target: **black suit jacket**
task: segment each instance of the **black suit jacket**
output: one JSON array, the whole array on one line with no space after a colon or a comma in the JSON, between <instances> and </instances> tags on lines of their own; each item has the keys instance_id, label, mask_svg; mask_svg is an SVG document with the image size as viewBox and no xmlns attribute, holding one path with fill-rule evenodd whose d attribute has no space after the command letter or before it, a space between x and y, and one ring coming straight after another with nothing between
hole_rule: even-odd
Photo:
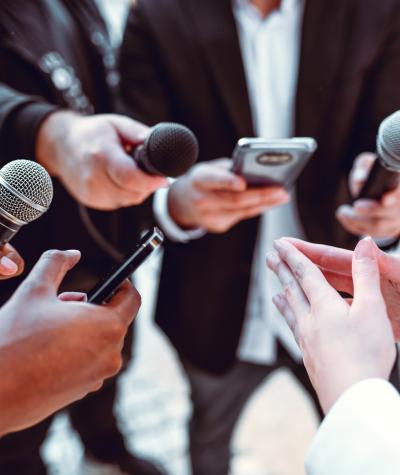
<instances>
[{"instance_id":1,"label":"black suit jacket","mask_svg":"<svg viewBox=\"0 0 400 475\"><path fill-rule=\"evenodd\" d=\"M354 240L341 229L334 216L337 206L350 200L347 188L347 176L355 156L361 151L374 151L377 128L382 119L400 107L400 4L398 0L307 0L303 24L300 65L296 103L296 135L316 137L320 148L299 180L297 190L301 218L309 240L344 246L352 245ZM130 15L121 54L122 98L131 115L150 124L165 120L179 121L191 127L200 140L202 161L230 155L239 138L254 135L248 95L238 38L230 0L139 0ZM156 318L181 355L203 369L214 372L225 372L234 361L243 324L253 255L259 220L253 219L239 224L227 233L220 235L209 234L188 244L166 243Z\"/></svg>"}]
</instances>

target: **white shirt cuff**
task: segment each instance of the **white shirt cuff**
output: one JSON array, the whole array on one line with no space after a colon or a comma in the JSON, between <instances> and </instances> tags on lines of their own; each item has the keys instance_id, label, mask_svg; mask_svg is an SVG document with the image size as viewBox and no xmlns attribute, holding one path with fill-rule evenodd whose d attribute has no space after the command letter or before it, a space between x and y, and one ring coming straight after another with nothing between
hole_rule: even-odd
<instances>
[{"instance_id":1,"label":"white shirt cuff","mask_svg":"<svg viewBox=\"0 0 400 475\"><path fill-rule=\"evenodd\" d=\"M164 188L156 191L153 202L153 209L157 223L162 229L168 238L172 241L182 243L186 243L202 237L207 233L203 228L198 228L191 230L185 230L178 226L169 214L168 205L168 198L169 188Z\"/></svg>"},{"instance_id":2,"label":"white shirt cuff","mask_svg":"<svg viewBox=\"0 0 400 475\"><path fill-rule=\"evenodd\" d=\"M322 424L315 438L306 461L306 471L308 475L352 475L387 474L394 475L400 473L400 396L394 387L386 381L378 379L369 379L356 384L342 395L333 407Z\"/></svg>"}]
</instances>

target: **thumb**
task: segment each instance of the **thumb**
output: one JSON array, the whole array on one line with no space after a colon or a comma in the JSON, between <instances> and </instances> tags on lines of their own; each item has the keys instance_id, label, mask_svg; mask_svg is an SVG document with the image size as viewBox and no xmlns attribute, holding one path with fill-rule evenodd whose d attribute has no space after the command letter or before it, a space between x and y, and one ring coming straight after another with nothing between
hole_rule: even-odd
<instances>
[{"instance_id":1,"label":"thumb","mask_svg":"<svg viewBox=\"0 0 400 475\"><path fill-rule=\"evenodd\" d=\"M376 155L369 153L364 153L357 157L355 161L349 177L349 186L352 196L355 197L360 193L362 188L368 177L372 167L376 159Z\"/></svg>"},{"instance_id":2,"label":"thumb","mask_svg":"<svg viewBox=\"0 0 400 475\"><path fill-rule=\"evenodd\" d=\"M128 117L120 115L114 114L108 115L108 119L124 143L132 145L137 145L143 143L149 134L151 130L149 127Z\"/></svg>"},{"instance_id":3,"label":"thumb","mask_svg":"<svg viewBox=\"0 0 400 475\"><path fill-rule=\"evenodd\" d=\"M374 306L384 306L384 302L380 285L380 276L377 250L371 238L365 238L359 242L355 250L353 260L353 271L354 297L353 304L364 308Z\"/></svg>"},{"instance_id":4,"label":"thumb","mask_svg":"<svg viewBox=\"0 0 400 475\"><path fill-rule=\"evenodd\" d=\"M26 290L30 292L42 292L44 291L56 295L58 289L67 273L79 262L81 255L79 251L75 250L62 251L56 250L51 250L45 252L41 257L21 286L20 290Z\"/></svg>"}]
</instances>

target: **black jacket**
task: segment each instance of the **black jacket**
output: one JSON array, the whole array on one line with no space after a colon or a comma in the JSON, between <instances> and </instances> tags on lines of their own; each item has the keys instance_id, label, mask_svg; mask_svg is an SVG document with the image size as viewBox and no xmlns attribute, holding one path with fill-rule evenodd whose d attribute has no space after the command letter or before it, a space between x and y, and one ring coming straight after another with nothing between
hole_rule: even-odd
<instances>
[{"instance_id":1,"label":"black jacket","mask_svg":"<svg viewBox=\"0 0 400 475\"><path fill-rule=\"evenodd\" d=\"M301 217L309 240L344 246L351 246L354 240L341 229L334 217L337 206L350 200L347 188L347 176L355 156L361 151L374 151L377 128L382 119L400 107L400 2L396 0L307 0L303 26L299 77L296 104L296 135L316 137L320 148L299 180L297 190ZM121 55L122 98L133 116L150 124L163 120L179 121L192 128L200 141L202 161L230 155L238 139L254 135L248 95L236 28L230 0L139 0L130 15ZM157 321L182 355L201 368L215 372L225 372L234 361L243 324L253 254L259 221L255 219L238 224L226 234L208 236L188 244L166 243L156 316Z\"/></svg>"},{"instance_id":2,"label":"black jacket","mask_svg":"<svg viewBox=\"0 0 400 475\"><path fill-rule=\"evenodd\" d=\"M60 108L68 108L84 113L105 113L113 111L117 77L114 52L109 41L104 22L93 0L3 0L0 4L0 164L19 158L35 159L35 144L38 127L49 113ZM28 271L44 250L51 248L69 249L75 247L83 252L82 262L69 275L67 289L86 290L110 267L112 261L93 241L80 220L77 204L55 179L55 197L49 212L38 220L22 229L12 242L25 258ZM117 245L121 234L119 213L92 212L92 216L98 228L108 239ZM21 279L15 279L1 284L0 298L3 302ZM128 246L134 244L136 237L133 231ZM69 44L68 34L73 35L74 45ZM60 25L53 22L55 18L60 21Z\"/></svg>"}]
</instances>

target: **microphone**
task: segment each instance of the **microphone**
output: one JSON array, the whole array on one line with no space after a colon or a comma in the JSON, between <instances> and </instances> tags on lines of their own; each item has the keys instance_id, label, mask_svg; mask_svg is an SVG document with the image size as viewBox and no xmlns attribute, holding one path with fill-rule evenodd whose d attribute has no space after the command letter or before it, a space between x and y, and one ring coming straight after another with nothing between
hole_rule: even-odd
<instances>
[{"instance_id":1,"label":"microphone","mask_svg":"<svg viewBox=\"0 0 400 475\"><path fill-rule=\"evenodd\" d=\"M42 166L35 162L28 160L16 160L10 162L0 169L0 246L4 245L10 241L22 226L37 219L48 210L53 198L53 188L52 181L49 174Z\"/></svg>"},{"instance_id":2,"label":"microphone","mask_svg":"<svg viewBox=\"0 0 400 475\"><path fill-rule=\"evenodd\" d=\"M140 168L148 174L169 177L178 177L184 174L197 161L199 153L199 145L196 137L191 130L184 126L176 123L160 123L153 127L151 132L143 144L135 148L132 155Z\"/></svg>"},{"instance_id":3,"label":"microphone","mask_svg":"<svg viewBox=\"0 0 400 475\"><path fill-rule=\"evenodd\" d=\"M377 139L377 149L378 157L373 166L367 180L361 190L358 199L363 198L380 200L385 193L394 189L399 185L400 181L400 110L385 119L380 126Z\"/></svg>"}]
</instances>

